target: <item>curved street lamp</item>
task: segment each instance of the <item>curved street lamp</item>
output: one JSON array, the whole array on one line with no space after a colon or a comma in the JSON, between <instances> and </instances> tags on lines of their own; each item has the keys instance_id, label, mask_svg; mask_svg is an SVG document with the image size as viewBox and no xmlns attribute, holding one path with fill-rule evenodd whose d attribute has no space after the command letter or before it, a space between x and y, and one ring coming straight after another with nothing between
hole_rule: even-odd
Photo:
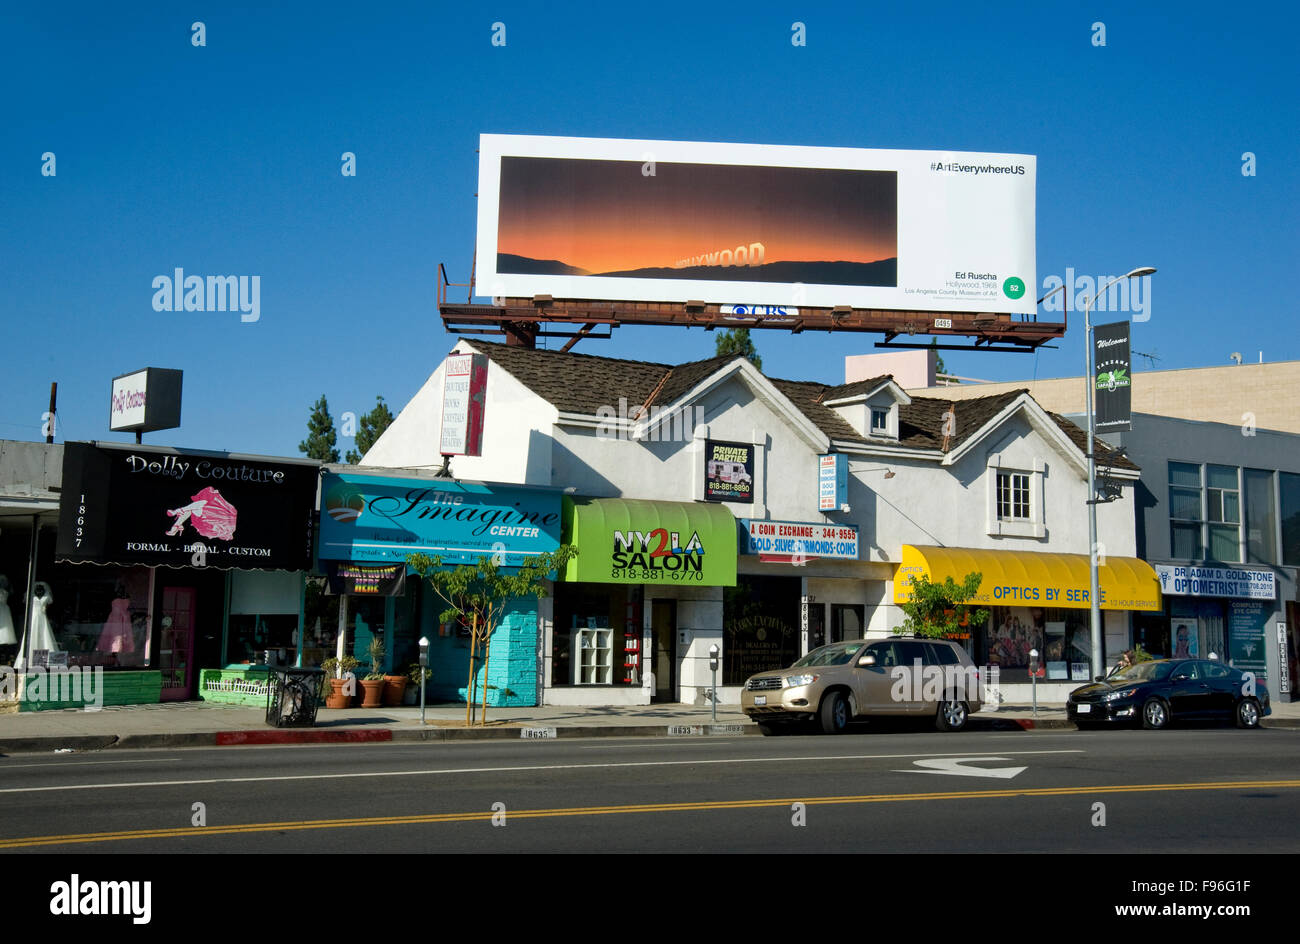
<instances>
[{"instance_id":1,"label":"curved street lamp","mask_svg":"<svg viewBox=\"0 0 1300 944\"><path fill-rule=\"evenodd\" d=\"M1156 272L1155 267L1138 267L1124 275L1112 279L1094 293L1086 302L1084 307L1085 329L1085 366L1087 434L1089 535L1090 603L1090 628L1092 667L1091 675L1095 677L1102 674L1104 660L1101 629L1097 543L1097 503L1095 481L1096 473L1094 397L1096 384L1093 336L1093 329L1090 319L1090 310L1093 303L1113 285L1126 279L1150 275Z\"/></svg>"}]
</instances>

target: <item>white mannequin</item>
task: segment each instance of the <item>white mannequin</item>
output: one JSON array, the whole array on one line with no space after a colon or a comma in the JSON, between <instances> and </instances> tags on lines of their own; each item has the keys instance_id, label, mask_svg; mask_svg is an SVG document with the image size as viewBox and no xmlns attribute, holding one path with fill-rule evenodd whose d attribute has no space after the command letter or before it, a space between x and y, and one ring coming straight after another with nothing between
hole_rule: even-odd
<instances>
[{"instance_id":1,"label":"white mannequin","mask_svg":"<svg viewBox=\"0 0 1300 944\"><path fill-rule=\"evenodd\" d=\"M27 640L24 644L15 665L18 670L25 667L27 654L36 650L61 651L54 637L46 612L53 599L49 585L42 581L37 581L34 586L33 598L30 602Z\"/></svg>"},{"instance_id":2,"label":"white mannequin","mask_svg":"<svg viewBox=\"0 0 1300 944\"><path fill-rule=\"evenodd\" d=\"M12 615L7 600L10 590L10 586L6 576L0 573L0 646L16 645L18 640L15 631Z\"/></svg>"}]
</instances>

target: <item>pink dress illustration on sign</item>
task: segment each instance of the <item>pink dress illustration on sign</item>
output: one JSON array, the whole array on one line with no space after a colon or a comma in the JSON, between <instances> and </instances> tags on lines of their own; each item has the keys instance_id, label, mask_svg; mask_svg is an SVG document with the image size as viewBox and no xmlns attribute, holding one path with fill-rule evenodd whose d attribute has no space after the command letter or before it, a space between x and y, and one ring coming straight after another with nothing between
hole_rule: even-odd
<instances>
[{"instance_id":1,"label":"pink dress illustration on sign","mask_svg":"<svg viewBox=\"0 0 1300 944\"><path fill-rule=\"evenodd\" d=\"M185 523L189 520L200 535L232 541L236 525L237 510L221 496L218 490L209 486L193 496L190 504L167 511L167 515L177 519L170 530L166 532L168 536L180 536L183 532Z\"/></svg>"},{"instance_id":2,"label":"pink dress illustration on sign","mask_svg":"<svg viewBox=\"0 0 1300 944\"><path fill-rule=\"evenodd\" d=\"M110 615L104 625L98 642L97 649L104 652L134 652L135 646L129 610L131 602L129 598L118 598L113 600Z\"/></svg>"}]
</instances>

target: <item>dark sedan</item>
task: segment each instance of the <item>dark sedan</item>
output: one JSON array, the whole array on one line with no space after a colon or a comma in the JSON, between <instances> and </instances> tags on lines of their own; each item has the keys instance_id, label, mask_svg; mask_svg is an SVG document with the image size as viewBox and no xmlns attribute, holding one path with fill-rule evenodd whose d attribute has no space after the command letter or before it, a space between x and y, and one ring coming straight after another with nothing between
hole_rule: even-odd
<instances>
[{"instance_id":1,"label":"dark sedan","mask_svg":"<svg viewBox=\"0 0 1300 944\"><path fill-rule=\"evenodd\" d=\"M1231 719L1241 728L1257 728L1261 718L1271 713L1267 687L1237 669L1213 660L1168 659L1144 662L1115 672L1102 681L1072 691L1067 704L1067 717L1081 727L1111 723L1138 723L1149 729L1164 728L1173 721Z\"/></svg>"}]
</instances>

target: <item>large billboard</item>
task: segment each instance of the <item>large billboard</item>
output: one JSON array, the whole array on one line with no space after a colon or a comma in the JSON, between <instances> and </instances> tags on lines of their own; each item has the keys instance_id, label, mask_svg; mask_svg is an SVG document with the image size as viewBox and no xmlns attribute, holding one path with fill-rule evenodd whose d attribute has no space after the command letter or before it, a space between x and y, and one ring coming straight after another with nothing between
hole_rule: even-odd
<instances>
[{"instance_id":1,"label":"large billboard","mask_svg":"<svg viewBox=\"0 0 1300 944\"><path fill-rule=\"evenodd\" d=\"M480 141L478 258L480 291L491 296L681 302L696 300L719 304L1034 313L1036 157L968 152L879 150L482 134Z\"/></svg>"}]
</instances>

